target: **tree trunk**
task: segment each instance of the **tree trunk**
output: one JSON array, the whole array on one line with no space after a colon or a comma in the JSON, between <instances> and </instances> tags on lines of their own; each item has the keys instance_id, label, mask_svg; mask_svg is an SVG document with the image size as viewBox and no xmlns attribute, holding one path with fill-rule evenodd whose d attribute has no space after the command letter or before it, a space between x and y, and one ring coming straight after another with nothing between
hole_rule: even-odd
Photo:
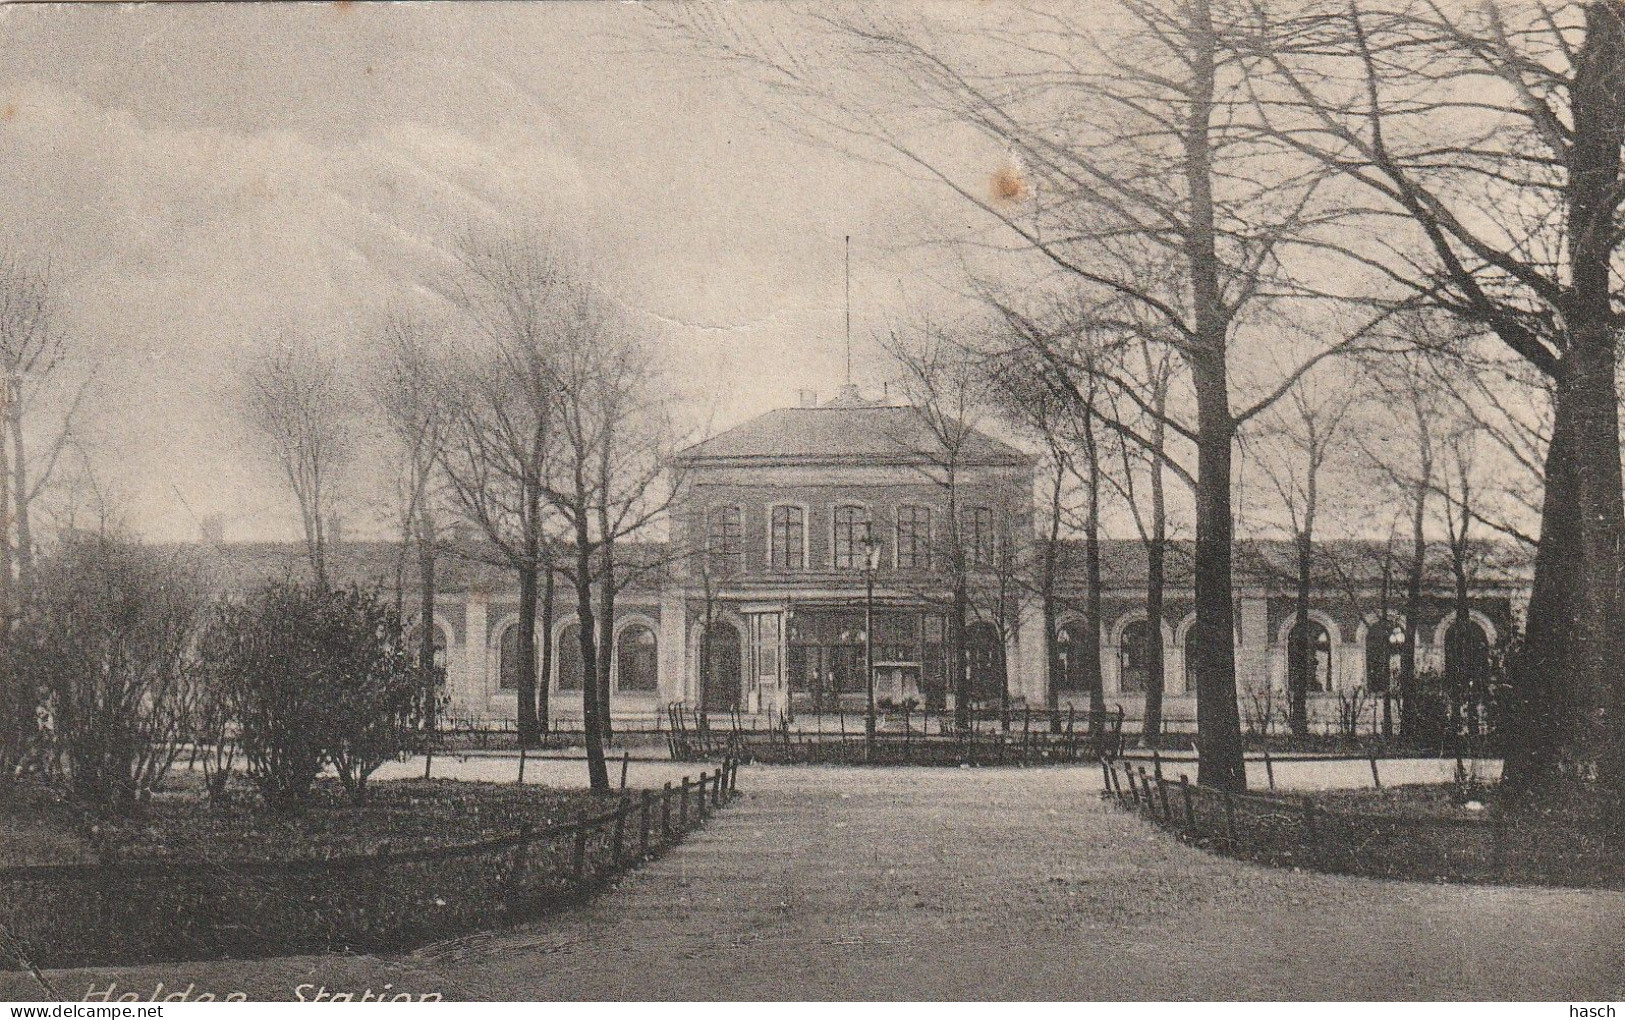
<instances>
[{"instance_id":1,"label":"tree trunk","mask_svg":"<svg viewBox=\"0 0 1625 1020\"><path fill-rule=\"evenodd\" d=\"M545 558L540 630L540 668L537 698L537 720L539 732L545 734L550 730L550 693L554 657L553 628L555 615L556 573L550 551Z\"/></svg>"},{"instance_id":2,"label":"tree trunk","mask_svg":"<svg viewBox=\"0 0 1625 1020\"><path fill-rule=\"evenodd\" d=\"M16 616L17 606L13 551L11 532L12 511L11 502L12 478L8 463L8 456L4 442L0 442L0 624L0 631L9 632L11 622Z\"/></svg>"},{"instance_id":3,"label":"tree trunk","mask_svg":"<svg viewBox=\"0 0 1625 1020\"><path fill-rule=\"evenodd\" d=\"M591 546L586 506L578 506L575 516L576 539L574 580L576 592L578 629L583 668L583 720L590 788L596 792L606 792L610 790L599 711L597 644L595 638L595 620L592 604Z\"/></svg>"},{"instance_id":4,"label":"tree trunk","mask_svg":"<svg viewBox=\"0 0 1625 1020\"><path fill-rule=\"evenodd\" d=\"M1300 530L1296 536L1296 561L1295 619L1288 673L1289 723L1290 731L1296 738L1307 737L1309 729L1307 708L1310 679L1318 669L1311 632L1310 612L1312 537L1307 530Z\"/></svg>"},{"instance_id":5,"label":"tree trunk","mask_svg":"<svg viewBox=\"0 0 1625 1020\"><path fill-rule=\"evenodd\" d=\"M1431 465L1424 461L1423 480L1416 488L1412 505L1412 547L1407 577L1404 645L1401 654L1400 683L1400 737L1404 738L1414 736L1420 704L1417 695L1417 654L1426 553L1425 520L1427 488Z\"/></svg>"},{"instance_id":6,"label":"tree trunk","mask_svg":"<svg viewBox=\"0 0 1625 1020\"><path fill-rule=\"evenodd\" d=\"M1100 531L1100 463L1092 425L1086 422L1084 434L1089 492L1085 522L1086 592L1088 622L1082 650L1083 666L1089 686L1091 735L1096 735L1104 723L1105 711L1101 633L1104 617L1103 612Z\"/></svg>"},{"instance_id":7,"label":"tree trunk","mask_svg":"<svg viewBox=\"0 0 1625 1020\"><path fill-rule=\"evenodd\" d=\"M1165 541L1154 536L1147 546L1147 561L1148 573L1146 595L1146 609L1148 624L1147 651L1146 659L1147 669L1143 737L1146 746L1157 747L1161 743L1163 724L1163 707L1166 677L1164 649L1161 626L1164 618L1165 562Z\"/></svg>"},{"instance_id":8,"label":"tree trunk","mask_svg":"<svg viewBox=\"0 0 1625 1020\"><path fill-rule=\"evenodd\" d=\"M518 672L517 681L517 734L520 745L524 747L534 746L538 738L536 710L537 691L536 650L536 616L538 601L538 579L534 563L523 565L519 570L518 643L516 651Z\"/></svg>"},{"instance_id":9,"label":"tree trunk","mask_svg":"<svg viewBox=\"0 0 1625 1020\"><path fill-rule=\"evenodd\" d=\"M1057 629L1056 583L1060 542L1061 515L1064 489L1065 463L1057 456L1056 469L1051 492L1049 526L1041 561L1040 590L1046 671L1046 706L1049 712L1050 732L1061 733L1059 713L1059 685L1063 678L1063 674Z\"/></svg>"},{"instance_id":10,"label":"tree trunk","mask_svg":"<svg viewBox=\"0 0 1625 1020\"><path fill-rule=\"evenodd\" d=\"M420 510L417 543L419 557L420 633L419 662L424 676L431 679L426 691L427 696L425 725L432 733L438 725L438 698L445 681L443 677L436 678L434 672L436 653L435 640L436 580L436 563L437 551L433 523L427 510Z\"/></svg>"},{"instance_id":11,"label":"tree trunk","mask_svg":"<svg viewBox=\"0 0 1625 1020\"><path fill-rule=\"evenodd\" d=\"M1566 207L1570 293L1563 315L1568 341L1555 382L1553 437L1548 449L1547 488L1525 646L1514 685L1519 708L1528 714L1508 752L1505 779L1515 795L1555 782L1594 779L1617 790L1625 785L1625 713L1618 676L1620 540L1625 528L1615 371L1616 327L1611 308L1610 273L1621 166L1620 143L1625 134L1625 25L1615 4L1595 3L1586 6L1586 34L1576 59L1571 101L1573 125Z\"/></svg>"}]
</instances>

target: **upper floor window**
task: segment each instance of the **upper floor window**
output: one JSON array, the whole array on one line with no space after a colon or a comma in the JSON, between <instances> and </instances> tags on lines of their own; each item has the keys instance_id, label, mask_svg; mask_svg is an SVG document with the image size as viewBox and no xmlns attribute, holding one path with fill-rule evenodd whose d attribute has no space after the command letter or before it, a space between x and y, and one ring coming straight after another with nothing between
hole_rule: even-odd
<instances>
[{"instance_id":1,"label":"upper floor window","mask_svg":"<svg viewBox=\"0 0 1625 1020\"><path fill-rule=\"evenodd\" d=\"M806 564L806 533L805 510L799 506L779 505L771 509L770 563L773 570L803 570Z\"/></svg>"},{"instance_id":2,"label":"upper floor window","mask_svg":"<svg viewBox=\"0 0 1625 1020\"><path fill-rule=\"evenodd\" d=\"M742 568L743 545L741 511L738 506L729 505L710 508L707 521L707 543L708 569L714 576L729 576L739 572Z\"/></svg>"},{"instance_id":3,"label":"upper floor window","mask_svg":"<svg viewBox=\"0 0 1625 1020\"><path fill-rule=\"evenodd\" d=\"M900 569L923 568L930 566L930 548L931 510L925 507L904 505L897 509L896 563Z\"/></svg>"},{"instance_id":4,"label":"upper floor window","mask_svg":"<svg viewBox=\"0 0 1625 1020\"><path fill-rule=\"evenodd\" d=\"M961 509L961 546L967 565L974 567L987 567L992 565L994 558L995 540L992 509L985 507L966 507Z\"/></svg>"},{"instance_id":5,"label":"upper floor window","mask_svg":"<svg viewBox=\"0 0 1625 1020\"><path fill-rule=\"evenodd\" d=\"M866 565L866 554L863 543L869 535L869 524L865 509L858 506L840 506L835 508L833 519L833 567L838 570L863 569Z\"/></svg>"}]
</instances>

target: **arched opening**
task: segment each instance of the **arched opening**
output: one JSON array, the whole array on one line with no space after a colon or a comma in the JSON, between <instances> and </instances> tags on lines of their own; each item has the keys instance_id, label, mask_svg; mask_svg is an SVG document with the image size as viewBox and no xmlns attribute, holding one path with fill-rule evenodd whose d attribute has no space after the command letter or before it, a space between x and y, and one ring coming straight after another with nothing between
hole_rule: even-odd
<instances>
[{"instance_id":1,"label":"arched opening","mask_svg":"<svg viewBox=\"0 0 1625 1020\"><path fill-rule=\"evenodd\" d=\"M1405 629L1403 625L1389 619L1382 619L1370 625L1365 638L1365 686L1368 692L1379 695L1391 693L1394 678L1400 673L1405 643Z\"/></svg>"},{"instance_id":2,"label":"arched opening","mask_svg":"<svg viewBox=\"0 0 1625 1020\"><path fill-rule=\"evenodd\" d=\"M1484 629L1477 621L1470 618L1464 621L1455 618L1451 621L1445 637L1445 678L1450 691L1460 700L1473 700L1482 697L1488 686L1490 669L1489 642Z\"/></svg>"},{"instance_id":3,"label":"arched opening","mask_svg":"<svg viewBox=\"0 0 1625 1020\"><path fill-rule=\"evenodd\" d=\"M1083 657L1084 625L1080 623L1067 623L1058 628L1057 637L1059 674L1055 679L1057 692L1087 692L1090 688L1089 679L1086 675Z\"/></svg>"},{"instance_id":4,"label":"arched opening","mask_svg":"<svg viewBox=\"0 0 1625 1020\"><path fill-rule=\"evenodd\" d=\"M1294 626L1288 637L1288 657L1289 683L1295 686L1302 683L1302 689L1311 692L1322 692L1330 690L1332 685L1332 656L1330 635L1325 626L1313 619L1307 622L1308 632L1306 641L1301 640L1303 623Z\"/></svg>"},{"instance_id":5,"label":"arched opening","mask_svg":"<svg viewBox=\"0 0 1625 1020\"><path fill-rule=\"evenodd\" d=\"M1143 694L1146 690L1149 668L1149 645L1151 630L1147 620L1136 620L1127 624L1120 633L1117 652L1118 656L1118 691L1123 694Z\"/></svg>"},{"instance_id":6,"label":"arched opening","mask_svg":"<svg viewBox=\"0 0 1625 1020\"><path fill-rule=\"evenodd\" d=\"M505 628L499 641L499 668L498 672L499 690L508 691L518 691L520 675L519 648L520 627L516 621ZM437 656L439 652L439 636L437 632Z\"/></svg>"},{"instance_id":7,"label":"arched opening","mask_svg":"<svg viewBox=\"0 0 1625 1020\"><path fill-rule=\"evenodd\" d=\"M966 630L966 649L969 662L970 682L969 696L972 701L997 701L1002 699L1005 690L1004 659L1002 642L996 628L990 623L981 621L971 624Z\"/></svg>"},{"instance_id":8,"label":"arched opening","mask_svg":"<svg viewBox=\"0 0 1625 1020\"><path fill-rule=\"evenodd\" d=\"M584 669L581 645L581 632L578 624L572 623L563 628L559 633L555 647L554 658L556 665L556 685L559 690L570 691L581 691L584 683Z\"/></svg>"},{"instance_id":9,"label":"arched opening","mask_svg":"<svg viewBox=\"0 0 1625 1020\"><path fill-rule=\"evenodd\" d=\"M740 646L741 640L738 629L726 621L716 620L706 629L702 639L700 670L701 678L701 708L705 711L727 711L738 707L742 686Z\"/></svg>"},{"instance_id":10,"label":"arched opening","mask_svg":"<svg viewBox=\"0 0 1625 1020\"><path fill-rule=\"evenodd\" d=\"M617 641L616 684L618 691L647 693L656 691L658 686L657 663L657 638L652 629L639 623L624 628Z\"/></svg>"}]
</instances>

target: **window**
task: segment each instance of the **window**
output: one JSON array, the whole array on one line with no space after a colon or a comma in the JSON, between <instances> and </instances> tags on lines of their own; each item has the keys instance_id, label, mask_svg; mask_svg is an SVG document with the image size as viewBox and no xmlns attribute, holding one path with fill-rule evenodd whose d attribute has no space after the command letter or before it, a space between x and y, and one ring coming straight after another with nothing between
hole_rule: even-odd
<instances>
[{"instance_id":1,"label":"window","mask_svg":"<svg viewBox=\"0 0 1625 1020\"><path fill-rule=\"evenodd\" d=\"M708 514L707 535L708 568L713 575L724 577L731 576L741 571L743 555L741 510L737 505L712 507Z\"/></svg>"},{"instance_id":2,"label":"window","mask_svg":"<svg viewBox=\"0 0 1625 1020\"><path fill-rule=\"evenodd\" d=\"M448 660L448 638L444 629L437 624L432 628L433 654L433 665L439 669L446 669Z\"/></svg>"},{"instance_id":3,"label":"window","mask_svg":"<svg viewBox=\"0 0 1625 1020\"><path fill-rule=\"evenodd\" d=\"M806 559L805 538L805 512L801 507L779 505L771 509L770 562L773 570L805 570Z\"/></svg>"},{"instance_id":4,"label":"window","mask_svg":"<svg viewBox=\"0 0 1625 1020\"><path fill-rule=\"evenodd\" d=\"M625 627L617 642L617 689L621 691L650 692L657 690L657 638L649 627L638 624Z\"/></svg>"},{"instance_id":5,"label":"window","mask_svg":"<svg viewBox=\"0 0 1625 1020\"><path fill-rule=\"evenodd\" d=\"M930 541L931 512L927 507L905 505L898 508L896 558L898 569L913 569L930 567L929 545Z\"/></svg>"},{"instance_id":6,"label":"window","mask_svg":"<svg viewBox=\"0 0 1625 1020\"><path fill-rule=\"evenodd\" d=\"M1126 625L1120 634L1118 654L1119 658L1118 689L1121 694L1145 694L1149 670L1149 653L1150 627L1146 620L1136 620Z\"/></svg>"},{"instance_id":7,"label":"window","mask_svg":"<svg viewBox=\"0 0 1625 1020\"><path fill-rule=\"evenodd\" d=\"M503 631L499 644L499 690L514 691L518 689L520 672L519 653L519 625L513 622Z\"/></svg>"},{"instance_id":8,"label":"window","mask_svg":"<svg viewBox=\"0 0 1625 1020\"><path fill-rule=\"evenodd\" d=\"M1090 685L1084 667L1083 645L1085 638L1082 624L1066 624L1059 628L1056 637L1058 656L1059 675L1053 681L1057 692L1076 692L1087 691Z\"/></svg>"},{"instance_id":9,"label":"window","mask_svg":"<svg viewBox=\"0 0 1625 1020\"><path fill-rule=\"evenodd\" d=\"M863 544L869 533L869 525L866 512L861 506L839 506L834 509L833 532L833 567L838 570L850 570L863 569L867 566L865 550Z\"/></svg>"},{"instance_id":10,"label":"window","mask_svg":"<svg viewBox=\"0 0 1625 1020\"><path fill-rule=\"evenodd\" d=\"M969 567L989 567L994 558L993 514L989 507L966 507L961 510L961 547Z\"/></svg>"},{"instance_id":11,"label":"window","mask_svg":"<svg viewBox=\"0 0 1625 1020\"><path fill-rule=\"evenodd\" d=\"M1464 621L1452 617L1449 621L1445 637L1445 678L1452 691L1461 698L1475 692L1481 695L1488 686L1490 675L1490 646L1485 632L1478 622L1470 618Z\"/></svg>"},{"instance_id":12,"label":"window","mask_svg":"<svg viewBox=\"0 0 1625 1020\"><path fill-rule=\"evenodd\" d=\"M572 623L560 631L554 654L556 666L557 688L561 690L581 690L583 686L584 671L579 624Z\"/></svg>"},{"instance_id":13,"label":"window","mask_svg":"<svg viewBox=\"0 0 1625 1020\"><path fill-rule=\"evenodd\" d=\"M1328 630L1317 621L1311 620L1308 624L1307 635L1295 624L1288 636L1288 670L1289 684L1303 684L1302 689L1309 692L1331 691L1332 665L1331 639Z\"/></svg>"},{"instance_id":14,"label":"window","mask_svg":"<svg viewBox=\"0 0 1625 1020\"><path fill-rule=\"evenodd\" d=\"M1393 678L1399 673L1406 641L1405 627L1391 620L1379 620L1368 628L1366 639L1366 689L1374 694L1389 694Z\"/></svg>"}]
</instances>

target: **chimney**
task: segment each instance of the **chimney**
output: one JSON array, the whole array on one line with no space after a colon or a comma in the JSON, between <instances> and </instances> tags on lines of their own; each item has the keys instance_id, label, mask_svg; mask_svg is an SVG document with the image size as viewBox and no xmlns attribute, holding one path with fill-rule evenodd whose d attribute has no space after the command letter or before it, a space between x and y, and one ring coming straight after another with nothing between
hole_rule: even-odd
<instances>
[{"instance_id":1,"label":"chimney","mask_svg":"<svg viewBox=\"0 0 1625 1020\"><path fill-rule=\"evenodd\" d=\"M799 404L800 408L816 408L818 405L818 395L815 390L807 389L798 390Z\"/></svg>"}]
</instances>

